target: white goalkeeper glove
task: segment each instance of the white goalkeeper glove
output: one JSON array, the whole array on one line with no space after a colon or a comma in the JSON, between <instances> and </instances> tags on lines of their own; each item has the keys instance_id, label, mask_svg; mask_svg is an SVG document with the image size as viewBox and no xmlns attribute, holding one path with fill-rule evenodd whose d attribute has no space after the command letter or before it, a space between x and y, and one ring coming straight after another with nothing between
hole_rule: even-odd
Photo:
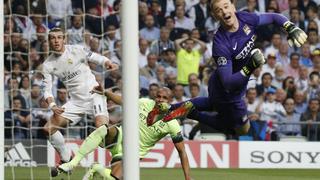
<instances>
[{"instance_id":1,"label":"white goalkeeper glove","mask_svg":"<svg viewBox=\"0 0 320 180\"><path fill-rule=\"evenodd\" d=\"M284 28L288 33L288 42L291 47L293 47L294 44L297 47L301 47L301 45L305 43L308 37L306 33L298 27L293 24L292 22L288 21L286 22L285 22L283 26Z\"/></svg>"}]
</instances>

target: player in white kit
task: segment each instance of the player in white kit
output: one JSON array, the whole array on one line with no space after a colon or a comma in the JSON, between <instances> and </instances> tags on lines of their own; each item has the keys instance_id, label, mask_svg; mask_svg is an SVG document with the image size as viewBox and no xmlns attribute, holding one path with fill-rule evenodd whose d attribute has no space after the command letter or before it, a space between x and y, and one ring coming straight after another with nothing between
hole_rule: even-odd
<instances>
[{"instance_id":1,"label":"player in white kit","mask_svg":"<svg viewBox=\"0 0 320 180\"><path fill-rule=\"evenodd\" d=\"M64 137L58 129L61 127L66 127L67 124L74 125L86 114L90 114L94 115L95 125L96 127L105 126L105 133L107 134L108 130L107 126L108 122L108 112L106 106L106 100L105 96L97 94L91 94L90 92L98 84L88 65L88 62L92 62L103 66L107 69L118 69L117 65L113 63L107 58L78 45L65 45L65 36L63 31L59 28L55 28L49 31L49 40L50 50L52 51L51 55L47 58L43 64L44 88L45 92L44 97L50 108L54 113L44 127L44 130L47 134L49 140L58 152L62 162L68 162L71 158L71 152L66 147L64 141ZM69 92L70 98L68 102L61 107L57 106L52 95L52 76L57 76L64 84Z\"/></svg>"}]
</instances>

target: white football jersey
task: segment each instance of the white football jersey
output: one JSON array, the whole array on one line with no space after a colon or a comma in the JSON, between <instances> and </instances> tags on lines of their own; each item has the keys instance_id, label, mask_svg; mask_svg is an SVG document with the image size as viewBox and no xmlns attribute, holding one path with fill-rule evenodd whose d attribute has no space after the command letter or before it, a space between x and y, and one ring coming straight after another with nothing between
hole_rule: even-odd
<instances>
[{"instance_id":1,"label":"white football jersey","mask_svg":"<svg viewBox=\"0 0 320 180\"><path fill-rule=\"evenodd\" d=\"M92 52L86 49L85 47L77 45L65 45L65 50L62 55L58 56L52 53L45 61L43 64L44 88L45 91L44 96L46 100L49 97L53 97L52 92L52 75L56 76L63 82L66 87L68 91L70 96L70 100L75 101L82 102L90 100L90 92L94 87L98 85L94 75L91 71L88 65L88 61L96 63L104 66L105 61L109 61L109 59L101 55Z\"/></svg>"}]
</instances>

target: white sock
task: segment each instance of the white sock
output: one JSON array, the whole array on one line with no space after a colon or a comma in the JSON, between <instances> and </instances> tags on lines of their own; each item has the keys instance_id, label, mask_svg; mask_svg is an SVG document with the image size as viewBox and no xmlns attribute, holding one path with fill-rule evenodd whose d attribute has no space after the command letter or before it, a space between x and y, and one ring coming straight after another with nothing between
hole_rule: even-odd
<instances>
[{"instance_id":1,"label":"white sock","mask_svg":"<svg viewBox=\"0 0 320 180\"><path fill-rule=\"evenodd\" d=\"M71 153L70 152L67 148L65 144L65 140L63 136L60 131L56 131L55 133L49 136L49 141L58 152L62 161L67 162L69 162L71 157Z\"/></svg>"}]
</instances>

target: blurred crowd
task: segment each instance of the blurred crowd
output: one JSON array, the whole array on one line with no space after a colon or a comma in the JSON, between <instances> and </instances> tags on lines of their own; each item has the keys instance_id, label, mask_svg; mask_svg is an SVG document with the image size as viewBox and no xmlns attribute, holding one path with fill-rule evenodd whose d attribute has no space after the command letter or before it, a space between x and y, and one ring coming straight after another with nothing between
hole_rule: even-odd
<instances>
[{"instance_id":1,"label":"blurred crowd","mask_svg":"<svg viewBox=\"0 0 320 180\"><path fill-rule=\"evenodd\" d=\"M45 138L41 128L48 119L52 113L43 99L41 66L50 53L47 38L48 31L54 27L59 27L65 30L67 44L77 44L85 46L94 52L101 53L120 65L122 61L120 23L122 18L119 13L121 6L121 0L4 0L4 57L5 75L4 80L5 90L4 94L5 106L5 138ZM263 50L267 63L253 73L250 79L246 96L248 107L248 114L252 123L252 127L247 138L254 140L276 140L285 136L303 136L310 141L320 140L320 46L319 35L320 21L319 16L320 0L237 0L236 8L240 11L259 13L270 12L281 13L306 32L309 40L300 48L289 48L284 30L272 24L259 27L257 34L256 46ZM160 86L165 86L171 89L171 103L181 102L199 96L207 96L207 85L211 72L215 70L215 61L211 58L212 40L219 25L215 20L210 10L210 0L140 0L138 5L139 9L139 65L140 93L141 97L155 98L155 92ZM113 71L103 71L103 68L94 64L89 64L98 81L106 88L112 88L113 92L121 93L122 86L121 70ZM195 139L199 133L214 132L216 131L193 120L185 119L180 121L185 139ZM58 105L62 105L68 101L68 92L62 83L56 77L54 89L55 100ZM88 116L86 121L81 122L77 128L72 128L67 135L72 138L82 138L86 136L87 127L91 126ZM108 105L110 113L110 122L114 124L121 121L121 108L110 101Z\"/></svg>"}]
</instances>

